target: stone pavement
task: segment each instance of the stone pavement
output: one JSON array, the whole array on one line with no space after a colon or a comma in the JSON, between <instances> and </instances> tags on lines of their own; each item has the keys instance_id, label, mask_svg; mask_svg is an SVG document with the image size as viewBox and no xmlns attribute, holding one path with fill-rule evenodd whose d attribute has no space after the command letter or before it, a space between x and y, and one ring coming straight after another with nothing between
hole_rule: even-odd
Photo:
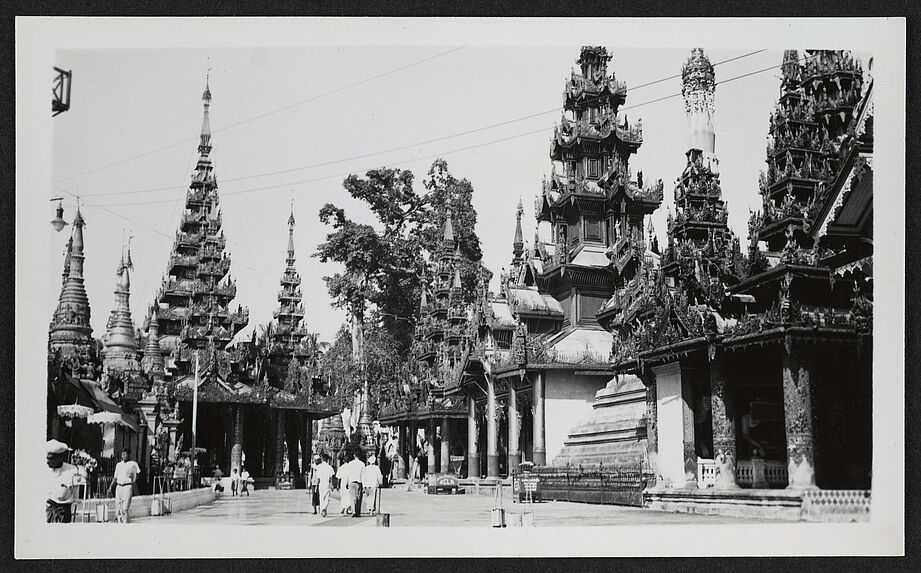
<instances>
[{"instance_id":1,"label":"stone pavement","mask_svg":"<svg viewBox=\"0 0 921 573\"><path fill-rule=\"evenodd\" d=\"M372 517L357 518L338 516L339 499L338 492L334 492L328 517L323 518L313 513L305 490L257 490L249 497L232 497L225 494L214 502L166 516L136 518L134 522L227 525L284 525L338 527L366 526L375 528L376 520ZM382 511L390 514L390 527L425 526L457 526L490 527L490 511L493 506L493 497L489 495L463 494L455 495L428 495L419 489L407 493L405 485L382 490ZM534 522L535 527L558 526L596 526L662 524L777 523L777 520L712 516L665 512L632 507L614 506L551 501L533 504ZM506 491L505 504L507 523L511 526L514 514L523 512L520 504L512 503Z\"/></svg>"}]
</instances>

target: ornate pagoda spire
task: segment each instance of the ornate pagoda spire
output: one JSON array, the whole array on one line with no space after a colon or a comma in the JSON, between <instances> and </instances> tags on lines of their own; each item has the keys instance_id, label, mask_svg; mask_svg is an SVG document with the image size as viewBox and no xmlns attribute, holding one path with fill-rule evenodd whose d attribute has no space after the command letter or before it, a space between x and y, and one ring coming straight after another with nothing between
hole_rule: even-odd
<instances>
[{"instance_id":1,"label":"ornate pagoda spire","mask_svg":"<svg viewBox=\"0 0 921 573\"><path fill-rule=\"evenodd\" d=\"M299 346L306 333L301 327L301 323L305 315L305 310L302 303L301 278L295 267L294 231L295 219L293 212L293 197L288 221L288 236L286 266L280 281L282 289L279 293L278 298L279 306L274 315L277 321L274 337L275 347L282 351L285 356L289 357Z\"/></svg>"},{"instance_id":2,"label":"ornate pagoda spire","mask_svg":"<svg viewBox=\"0 0 921 573\"><path fill-rule=\"evenodd\" d=\"M704 155L708 159L715 153L715 134L712 119L714 111L715 76L713 66L701 48L694 48L689 58L682 68L682 94L684 98L689 126L689 150L700 150Z\"/></svg>"},{"instance_id":3,"label":"ornate pagoda spire","mask_svg":"<svg viewBox=\"0 0 921 573\"><path fill-rule=\"evenodd\" d=\"M108 321L107 330L104 338L105 346L103 353L103 370L117 370L134 371L138 370L137 353L137 342L134 323L131 317L129 302L130 296L130 276L129 271L134 267L130 262L130 243L124 247L116 275L115 303Z\"/></svg>"},{"instance_id":4,"label":"ornate pagoda spire","mask_svg":"<svg viewBox=\"0 0 921 573\"><path fill-rule=\"evenodd\" d=\"M455 244L455 239L453 229L451 213L449 212L444 226L443 235L443 239L442 243L445 249L449 249L453 251Z\"/></svg>"},{"instance_id":5,"label":"ornate pagoda spire","mask_svg":"<svg viewBox=\"0 0 921 573\"><path fill-rule=\"evenodd\" d=\"M155 307L152 312L151 319L149 324L146 345L144 349L141 365L144 372L155 377L162 377L165 373L164 369L165 363L162 350L159 343L159 328L158 313Z\"/></svg>"},{"instance_id":6,"label":"ornate pagoda spire","mask_svg":"<svg viewBox=\"0 0 921 573\"><path fill-rule=\"evenodd\" d=\"M225 250L226 242L222 229L222 219L219 207L218 186L210 156L212 148L210 121L211 90L208 78L203 96L203 117L198 149L200 154L186 196L185 208L168 263L168 269L154 306L159 310L160 345L165 352L174 353L180 375L190 372L195 349L203 349L212 343L217 350L223 350L233 338L248 322L248 310L239 305L233 310L229 306L236 293L236 286L229 276L231 257Z\"/></svg>"},{"instance_id":7,"label":"ornate pagoda spire","mask_svg":"<svg viewBox=\"0 0 921 573\"><path fill-rule=\"evenodd\" d=\"M516 212L516 229L513 244L513 265L519 265L523 262L524 246L523 236L521 224L521 220L523 212L523 207L521 199L519 199Z\"/></svg>"},{"instance_id":8,"label":"ornate pagoda spire","mask_svg":"<svg viewBox=\"0 0 921 573\"><path fill-rule=\"evenodd\" d=\"M91 350L95 345L90 324L90 307L84 284L83 270L84 262L84 245L83 230L85 223L78 205L72 227L72 235L70 239L65 264L66 277L63 282L58 304L49 327L49 352L60 351L63 358L75 355L89 359Z\"/></svg>"}]
</instances>

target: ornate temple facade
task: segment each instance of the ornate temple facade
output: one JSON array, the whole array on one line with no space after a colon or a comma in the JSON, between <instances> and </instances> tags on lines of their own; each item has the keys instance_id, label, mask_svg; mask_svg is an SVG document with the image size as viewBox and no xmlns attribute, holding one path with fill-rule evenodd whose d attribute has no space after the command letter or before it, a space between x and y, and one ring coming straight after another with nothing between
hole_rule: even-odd
<instances>
[{"instance_id":1,"label":"ornate temple facade","mask_svg":"<svg viewBox=\"0 0 921 573\"><path fill-rule=\"evenodd\" d=\"M120 445L132 445L146 478L168 473L182 455L188 456L194 439L201 475L209 475L218 466L228 475L245 464L252 476L290 484L298 479L313 450L312 421L338 413L345 400L332 389L316 382L316 339L301 325L304 317L299 276L295 269L293 204L288 223L288 248L275 317L278 322L262 341L233 341L250 320L247 308L232 305L237 289L229 274L231 262L223 232L216 177L211 159L210 90L206 85L197 162L162 285L147 313L143 332L135 328L129 308L131 248L125 248L117 269L115 303L102 341L94 341L89 323L89 304L83 284L83 218L78 208L66 254L61 297L49 330L49 392L48 433L93 451L102 438L104 452L111 449L111 425L120 427ZM94 429L89 423L72 423L75 414L93 421L93 411L112 413L122 418ZM192 427L193 399L198 401L197 429Z\"/></svg>"},{"instance_id":2,"label":"ornate temple facade","mask_svg":"<svg viewBox=\"0 0 921 573\"><path fill-rule=\"evenodd\" d=\"M612 56L602 47L583 47L578 62L581 74L574 71L565 86L562 118L551 140L552 171L535 204L539 227L532 249L525 249L518 210L510 271L500 276L500 293L491 297L482 286L465 358L448 391L465 396L468 403L468 476L484 474L491 479L508 473L525 460L538 464L565 463L568 453L567 437L574 422L592 414L592 399L610 381L609 361L613 336L599 324L598 313L618 285L627 281L639 270L645 255L644 239L645 218L662 202L662 182L644 186L641 172L633 179L628 160L642 144L642 123L631 124L617 109L626 101L626 86L607 69ZM630 388L614 394L630 394Z\"/></svg>"},{"instance_id":3,"label":"ornate temple facade","mask_svg":"<svg viewBox=\"0 0 921 573\"><path fill-rule=\"evenodd\" d=\"M429 470L447 472L461 469L464 448L458 437L464 435L466 416L465 403L456 396L446 395L445 388L456 372L465 350L468 338L469 311L464 301L458 260L460 255L454 234L451 214L448 213L444 223L441 240L434 256L432 280L422 288L412 350L413 378L380 406L379 423L397 428L402 460L409 460L415 455L416 437L421 430L432 447L428 452L427 466ZM455 459L453 468L451 462L452 455Z\"/></svg>"},{"instance_id":4,"label":"ornate temple facade","mask_svg":"<svg viewBox=\"0 0 921 573\"><path fill-rule=\"evenodd\" d=\"M756 489L785 488L788 492L770 503L798 505L813 490L866 490L870 487L871 404L872 228L872 82L865 83L858 63L846 52L785 53L781 96L771 120L766 173L760 179L765 211L751 215L748 256L743 258L736 240L726 226L726 206L721 197L711 132L706 129L714 83L712 67L703 52L695 50L682 71L691 133L687 167L675 186L676 217L669 217L668 246L657 269L637 287L638 295L608 322L615 333L613 367L621 376L637 375L646 386L646 456L655 486L646 492L652 506L668 507L698 490L711 488L729 500L741 486Z\"/></svg>"}]
</instances>

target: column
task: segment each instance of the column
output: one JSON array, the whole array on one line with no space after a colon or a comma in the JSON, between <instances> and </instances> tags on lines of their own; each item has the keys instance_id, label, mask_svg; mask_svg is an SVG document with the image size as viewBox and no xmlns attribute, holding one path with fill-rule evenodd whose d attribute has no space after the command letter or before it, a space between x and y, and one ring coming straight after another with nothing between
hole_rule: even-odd
<instances>
[{"instance_id":1,"label":"column","mask_svg":"<svg viewBox=\"0 0 921 573\"><path fill-rule=\"evenodd\" d=\"M639 377L644 384L646 391L646 414L647 466L645 469L651 473L647 482L647 487L655 487L658 481L657 478L659 474L658 465L658 423L657 400L657 390L656 379L654 375L649 369L640 373Z\"/></svg>"},{"instance_id":2,"label":"column","mask_svg":"<svg viewBox=\"0 0 921 573\"><path fill-rule=\"evenodd\" d=\"M681 403L683 424L683 450L685 481L682 487L693 489L698 489L698 467L695 438L694 415L694 393L690 373L681 365L681 387L682 399Z\"/></svg>"},{"instance_id":3,"label":"column","mask_svg":"<svg viewBox=\"0 0 921 573\"><path fill-rule=\"evenodd\" d=\"M441 443L440 454L441 458L440 471L443 473L450 473L450 419L444 416L441 421Z\"/></svg>"},{"instance_id":4,"label":"column","mask_svg":"<svg viewBox=\"0 0 921 573\"><path fill-rule=\"evenodd\" d=\"M436 430L435 432L434 418L430 418L426 424L427 444L426 455L427 453L427 464L426 473L438 473L435 446Z\"/></svg>"},{"instance_id":5,"label":"column","mask_svg":"<svg viewBox=\"0 0 921 573\"><path fill-rule=\"evenodd\" d=\"M230 467L229 474L232 474L235 468L239 475L242 471L242 446L243 436L242 407L239 405L234 405L232 414L233 418L232 443L231 452Z\"/></svg>"},{"instance_id":6,"label":"column","mask_svg":"<svg viewBox=\"0 0 921 573\"><path fill-rule=\"evenodd\" d=\"M302 468L301 469L303 473L309 472L311 462L313 455L312 445L313 441L313 422L309 414L305 412L301 414L302 433L301 434Z\"/></svg>"},{"instance_id":7,"label":"column","mask_svg":"<svg viewBox=\"0 0 921 573\"><path fill-rule=\"evenodd\" d=\"M276 484L279 475L283 472L284 468L285 425L284 424L285 419L282 412L278 410L273 410L272 414L274 418L275 432L275 446L274 467L276 479Z\"/></svg>"},{"instance_id":8,"label":"column","mask_svg":"<svg viewBox=\"0 0 921 573\"><path fill-rule=\"evenodd\" d=\"M544 374L541 370L534 374L533 389L533 462L535 466L541 466L546 465L545 427L544 420L545 416L544 391Z\"/></svg>"},{"instance_id":9,"label":"column","mask_svg":"<svg viewBox=\"0 0 921 573\"><path fill-rule=\"evenodd\" d=\"M476 479L480 478L478 444L478 422L476 416L476 407L474 398L468 395L467 438L467 477L471 479Z\"/></svg>"},{"instance_id":10,"label":"column","mask_svg":"<svg viewBox=\"0 0 921 573\"><path fill-rule=\"evenodd\" d=\"M519 431L519 416L517 400L517 392L513 384L509 383L509 390L508 413L508 463L509 473L518 470L521 459Z\"/></svg>"},{"instance_id":11,"label":"column","mask_svg":"<svg viewBox=\"0 0 921 573\"><path fill-rule=\"evenodd\" d=\"M494 383L489 376L486 377L487 387L487 410L486 414L487 432L487 478L499 478L499 465L497 443L496 402L495 387Z\"/></svg>"},{"instance_id":12,"label":"column","mask_svg":"<svg viewBox=\"0 0 921 573\"><path fill-rule=\"evenodd\" d=\"M793 347L791 339L787 338L785 342L782 357L782 367L785 427L786 434L789 489L817 489L815 478L814 443L812 411L812 403L811 364L805 350Z\"/></svg>"},{"instance_id":13,"label":"column","mask_svg":"<svg viewBox=\"0 0 921 573\"><path fill-rule=\"evenodd\" d=\"M711 404L711 414L716 478L715 489L738 489L736 478L736 461L737 457L735 417L733 394L733 389L729 387L727 378L728 366L725 356L720 351L710 362Z\"/></svg>"}]
</instances>

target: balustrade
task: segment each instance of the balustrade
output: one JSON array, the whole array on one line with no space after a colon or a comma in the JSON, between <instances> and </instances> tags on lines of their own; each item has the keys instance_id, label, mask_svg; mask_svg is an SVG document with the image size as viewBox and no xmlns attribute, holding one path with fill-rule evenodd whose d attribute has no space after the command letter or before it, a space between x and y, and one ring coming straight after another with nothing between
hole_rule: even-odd
<instances>
[{"instance_id":1,"label":"balustrade","mask_svg":"<svg viewBox=\"0 0 921 573\"><path fill-rule=\"evenodd\" d=\"M738 460L736 464L736 475L738 484L748 487L753 487L756 481L756 464L763 465L764 477L768 487L776 488L785 487L788 483L787 462L776 460ZM716 480L715 460L698 458L698 472L697 479L699 488L704 489L714 487Z\"/></svg>"}]
</instances>

